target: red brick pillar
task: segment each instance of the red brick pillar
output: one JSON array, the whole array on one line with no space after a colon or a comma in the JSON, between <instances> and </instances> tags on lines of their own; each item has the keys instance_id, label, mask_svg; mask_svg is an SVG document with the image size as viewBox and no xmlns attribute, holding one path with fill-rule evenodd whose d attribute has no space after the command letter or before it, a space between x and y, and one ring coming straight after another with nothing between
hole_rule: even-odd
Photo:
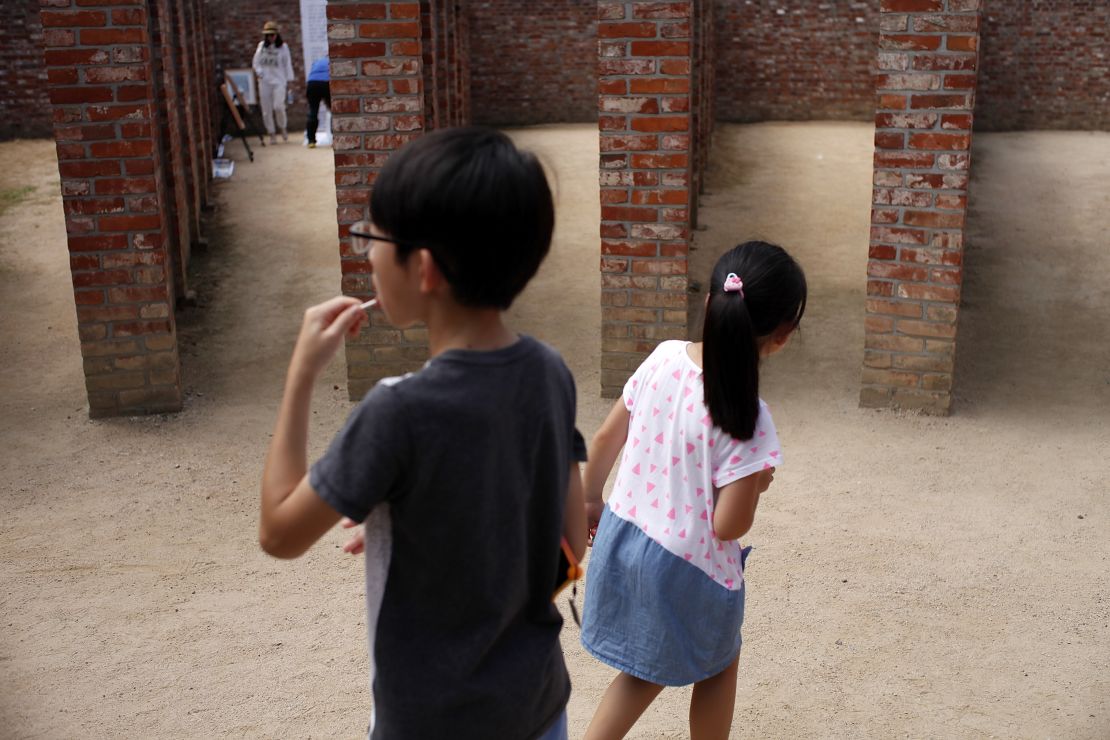
<instances>
[{"instance_id":1,"label":"red brick pillar","mask_svg":"<svg viewBox=\"0 0 1110 740\"><path fill-rule=\"evenodd\" d=\"M184 61L177 39L178 20L169 0L155 0L148 5L151 18L152 48L158 50L158 56L152 59L152 68L157 74L153 81L157 103L156 108L162 148L161 156L166 165L166 203L168 207L162 215L172 239L167 242L176 298L181 298L187 289L187 267L189 262L193 223L191 218L194 208L192 185L189 181L184 119L190 104L185 86Z\"/></svg>"},{"instance_id":2,"label":"red brick pillar","mask_svg":"<svg viewBox=\"0 0 1110 740\"><path fill-rule=\"evenodd\" d=\"M465 121L465 100L460 82L460 29L466 26L460 26L462 15L454 0L421 0L421 18L423 26L423 60L425 71L425 105L426 125L427 129L458 125Z\"/></svg>"},{"instance_id":3,"label":"red brick pillar","mask_svg":"<svg viewBox=\"0 0 1110 740\"><path fill-rule=\"evenodd\" d=\"M351 253L348 232L350 224L370 217L369 198L374 179L391 153L425 130L424 77L420 2L383 1L330 1L327 8L330 58L335 170L343 293L365 299L373 293L366 257ZM426 330L421 327L400 331L388 324L380 312L371 311L371 323L346 348L349 396L358 399L379 379L417 369L427 359Z\"/></svg>"},{"instance_id":4,"label":"red brick pillar","mask_svg":"<svg viewBox=\"0 0 1110 740\"><path fill-rule=\"evenodd\" d=\"M695 22L693 26L695 83L692 88L691 108L693 113L694 146L695 158L692 169L691 226L698 226L698 198L704 191L704 173L708 165L711 141L715 118L715 83L714 0L695 0Z\"/></svg>"},{"instance_id":5,"label":"red brick pillar","mask_svg":"<svg viewBox=\"0 0 1110 740\"><path fill-rule=\"evenodd\" d=\"M200 146L202 133L207 127L199 124L204 118L202 113L207 96L203 95L206 85L201 85L203 77L199 64L199 52L203 46L197 33L199 29L194 27L194 14L197 10L197 0L178 0L170 4L167 16L168 25L164 43L173 45L173 53L177 66L180 100L168 106L171 111L177 106L181 138L181 150L173 164L175 171L179 164L183 172L175 177L184 181L188 211L180 215L181 251L188 256L192 246L202 240L201 206L204 202L204 192L208 179L206 163L211 156ZM179 295L183 286L178 286ZM163 49L163 57L168 55Z\"/></svg>"},{"instance_id":6,"label":"red brick pillar","mask_svg":"<svg viewBox=\"0 0 1110 740\"><path fill-rule=\"evenodd\" d=\"M977 83L980 0L882 0L878 59L873 206L868 271L865 354L861 406L913 408L944 415L950 407L961 284L974 100Z\"/></svg>"},{"instance_id":7,"label":"red brick pillar","mask_svg":"<svg viewBox=\"0 0 1110 740\"><path fill-rule=\"evenodd\" d=\"M101 2L91 7L82 0L52 0L41 12L44 29L44 53L52 105L79 331L91 417L180 410L182 404L173 305L173 290L167 255L168 228L161 214L167 206L159 131L156 124L150 21L147 4Z\"/></svg>"},{"instance_id":8,"label":"red brick pillar","mask_svg":"<svg viewBox=\"0 0 1110 740\"><path fill-rule=\"evenodd\" d=\"M687 260L689 247L691 208L697 193L691 187L694 155L691 98L694 85L692 26L695 21L696 0L672 2L618 2L603 0L598 5L600 145L602 354L601 395L618 396L628 376L660 340L687 336Z\"/></svg>"}]
</instances>

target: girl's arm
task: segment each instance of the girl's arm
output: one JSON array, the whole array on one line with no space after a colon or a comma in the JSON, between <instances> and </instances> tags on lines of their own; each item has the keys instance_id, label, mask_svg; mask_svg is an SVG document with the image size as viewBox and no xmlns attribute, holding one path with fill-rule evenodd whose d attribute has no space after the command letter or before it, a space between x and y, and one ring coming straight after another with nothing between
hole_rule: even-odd
<instances>
[{"instance_id":1,"label":"girl's arm","mask_svg":"<svg viewBox=\"0 0 1110 740\"><path fill-rule=\"evenodd\" d=\"M285 52L283 55L286 79L287 83L292 82L295 78L295 76L291 60L291 54L288 43L284 43L282 48Z\"/></svg>"},{"instance_id":2,"label":"girl's arm","mask_svg":"<svg viewBox=\"0 0 1110 740\"><path fill-rule=\"evenodd\" d=\"M252 67L257 77L261 78L261 71L258 62L260 56L262 52L263 42L260 42L252 58Z\"/></svg>"},{"instance_id":3,"label":"girl's arm","mask_svg":"<svg viewBox=\"0 0 1110 740\"><path fill-rule=\"evenodd\" d=\"M581 561L585 554L587 543L587 529L586 522L582 514L584 506L583 484L578 461L572 461L570 467L563 534L576 558Z\"/></svg>"},{"instance_id":4,"label":"girl's arm","mask_svg":"<svg viewBox=\"0 0 1110 740\"><path fill-rule=\"evenodd\" d=\"M773 479L774 467L747 476L726 485L718 493L716 506L713 513L713 526L715 535L718 540L737 540L749 531L753 523L760 496L769 486Z\"/></svg>"},{"instance_id":5,"label":"girl's arm","mask_svg":"<svg viewBox=\"0 0 1110 740\"><path fill-rule=\"evenodd\" d=\"M613 467L627 438L630 413L624 404L623 399L619 399L615 404L590 443L584 478L584 491L585 507L588 527L592 530L597 527L603 508L602 494L605 483Z\"/></svg>"},{"instance_id":6,"label":"girl's arm","mask_svg":"<svg viewBox=\"0 0 1110 740\"><path fill-rule=\"evenodd\" d=\"M345 335L355 333L366 317L356 298L338 297L307 310L287 375L285 390L277 422L263 469L259 537L261 548L275 557L290 558L301 555L340 519L340 515L321 499L309 483L307 475L307 440L311 395L314 382L337 351Z\"/></svg>"}]
</instances>

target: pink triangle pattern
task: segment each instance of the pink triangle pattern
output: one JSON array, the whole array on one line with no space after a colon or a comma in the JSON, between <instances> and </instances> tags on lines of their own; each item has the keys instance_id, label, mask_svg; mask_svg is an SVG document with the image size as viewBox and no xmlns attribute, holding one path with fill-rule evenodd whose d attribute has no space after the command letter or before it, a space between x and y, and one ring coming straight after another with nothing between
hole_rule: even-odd
<instances>
[{"instance_id":1,"label":"pink triangle pattern","mask_svg":"<svg viewBox=\"0 0 1110 740\"><path fill-rule=\"evenodd\" d=\"M632 408L633 421L614 490L626 492L610 501L610 508L645 534L646 539L695 565L723 588L737 589L743 582L739 564L739 542L719 540L713 532L712 473L737 467L756 460L747 450L753 447L773 465L780 455L763 452L778 447L769 417L762 416L756 438L747 443L735 442L716 428L702 401L703 384L701 375L693 371L683 354L685 343L664 342L652 361L639 369L628 388L644 390L626 396L626 406Z\"/></svg>"}]
</instances>

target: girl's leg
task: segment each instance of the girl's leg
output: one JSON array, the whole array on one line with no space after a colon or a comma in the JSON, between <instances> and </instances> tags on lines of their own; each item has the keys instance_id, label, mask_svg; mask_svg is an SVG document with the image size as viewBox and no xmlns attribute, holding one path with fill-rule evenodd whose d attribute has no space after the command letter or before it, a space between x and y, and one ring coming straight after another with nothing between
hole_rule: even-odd
<instances>
[{"instance_id":1,"label":"girl's leg","mask_svg":"<svg viewBox=\"0 0 1110 740\"><path fill-rule=\"evenodd\" d=\"M690 740L727 740L731 729L735 700L739 654L730 665L718 674L698 682L694 686L690 709Z\"/></svg>"},{"instance_id":2,"label":"girl's leg","mask_svg":"<svg viewBox=\"0 0 1110 740\"><path fill-rule=\"evenodd\" d=\"M286 85L275 85L274 90L273 107L277 126L280 130L284 140L287 140Z\"/></svg>"},{"instance_id":3,"label":"girl's leg","mask_svg":"<svg viewBox=\"0 0 1110 740\"><path fill-rule=\"evenodd\" d=\"M272 137L275 132L273 116L273 90L274 86L268 83L261 82L259 92L259 99L265 130Z\"/></svg>"},{"instance_id":4,"label":"girl's leg","mask_svg":"<svg viewBox=\"0 0 1110 740\"><path fill-rule=\"evenodd\" d=\"M617 740L622 739L664 687L621 672L612 682L603 696L586 732L584 740Z\"/></svg>"}]
</instances>

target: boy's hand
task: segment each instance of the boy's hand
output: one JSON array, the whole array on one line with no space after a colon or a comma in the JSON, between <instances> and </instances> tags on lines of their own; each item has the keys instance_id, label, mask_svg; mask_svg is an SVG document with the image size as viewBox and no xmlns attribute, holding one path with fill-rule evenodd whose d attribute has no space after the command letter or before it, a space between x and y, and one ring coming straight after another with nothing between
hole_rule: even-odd
<instances>
[{"instance_id":1,"label":"boy's hand","mask_svg":"<svg viewBox=\"0 0 1110 740\"><path fill-rule=\"evenodd\" d=\"M343 546L343 552L353 555L361 554L365 548L365 531L360 527L358 523L349 518L345 517L341 521L341 526L346 529L355 527L359 527L350 540Z\"/></svg>"},{"instance_id":2,"label":"boy's hand","mask_svg":"<svg viewBox=\"0 0 1110 740\"><path fill-rule=\"evenodd\" d=\"M601 500L594 502L587 501L585 504L585 509L588 531L588 537L587 542L591 547L599 524L600 519L605 507L605 503Z\"/></svg>"},{"instance_id":3,"label":"boy's hand","mask_svg":"<svg viewBox=\"0 0 1110 740\"><path fill-rule=\"evenodd\" d=\"M302 327L296 343L290 367L291 372L303 373L314 380L321 373L337 352L345 335L355 337L363 323L369 319L360 306L360 302L356 297L340 296L309 308L305 312Z\"/></svg>"}]
</instances>

